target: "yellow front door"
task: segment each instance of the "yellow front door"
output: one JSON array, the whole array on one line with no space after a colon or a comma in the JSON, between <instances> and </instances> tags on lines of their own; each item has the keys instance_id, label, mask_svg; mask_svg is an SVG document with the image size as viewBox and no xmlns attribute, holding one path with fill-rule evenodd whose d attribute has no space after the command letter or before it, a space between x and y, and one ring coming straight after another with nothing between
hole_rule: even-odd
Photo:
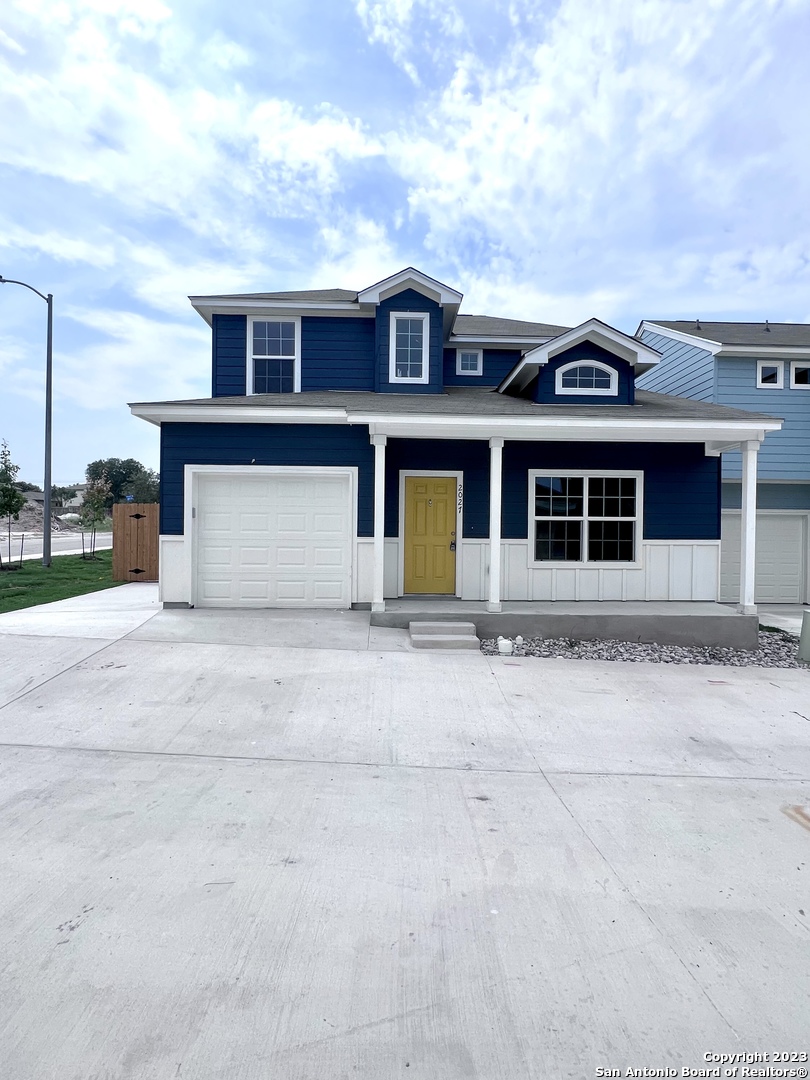
<instances>
[{"instance_id":1,"label":"yellow front door","mask_svg":"<svg viewBox=\"0 0 810 1080\"><path fill-rule=\"evenodd\" d=\"M456 565L456 477L427 477L405 476L404 592L420 594L455 594Z\"/></svg>"}]
</instances>

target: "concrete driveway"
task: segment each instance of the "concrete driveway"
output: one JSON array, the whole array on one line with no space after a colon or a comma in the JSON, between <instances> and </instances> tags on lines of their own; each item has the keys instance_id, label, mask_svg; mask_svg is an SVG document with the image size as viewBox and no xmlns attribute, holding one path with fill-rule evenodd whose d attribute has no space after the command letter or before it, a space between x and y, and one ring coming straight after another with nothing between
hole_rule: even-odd
<instances>
[{"instance_id":1,"label":"concrete driveway","mask_svg":"<svg viewBox=\"0 0 810 1080\"><path fill-rule=\"evenodd\" d=\"M719 1055L810 1050L810 672L596 663L411 652L404 631L371 631L367 615L159 611L153 586L137 584L0 618L0 1073L4 1080L389 1080L520 1080L611 1075L597 1070L713 1068Z\"/></svg>"}]
</instances>

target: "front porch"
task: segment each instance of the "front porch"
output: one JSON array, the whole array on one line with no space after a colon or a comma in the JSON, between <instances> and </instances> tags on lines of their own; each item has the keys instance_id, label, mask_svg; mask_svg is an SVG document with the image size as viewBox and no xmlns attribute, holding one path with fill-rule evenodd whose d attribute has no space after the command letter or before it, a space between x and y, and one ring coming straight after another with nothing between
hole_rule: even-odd
<instances>
[{"instance_id":1,"label":"front porch","mask_svg":"<svg viewBox=\"0 0 810 1080\"><path fill-rule=\"evenodd\" d=\"M579 640L613 639L622 641L756 650L759 620L756 614L743 613L730 606L709 602L609 602L560 602L504 602L500 612L490 612L485 601L466 601L451 597L388 599L384 611L371 611L371 625L405 628L412 622L429 621L470 622L475 624L478 636L483 638L524 636L550 638L563 637Z\"/></svg>"},{"instance_id":2,"label":"front porch","mask_svg":"<svg viewBox=\"0 0 810 1080\"><path fill-rule=\"evenodd\" d=\"M601 429L583 429L572 442L568 429L512 429L510 436L482 436L475 426L454 429L456 447L465 443L487 447L489 461L472 463L481 490L475 492L455 462L446 467L441 453L433 452L429 475L457 477L458 517L450 548L458 554L455 596L430 601L430 610L413 609L431 619L434 604L478 604L482 614L491 615L535 612L545 608L557 618L567 606L572 617L583 614L583 604L593 604L593 614L604 618L609 606L618 618L658 622L651 604L670 612L674 604L700 619L703 636L712 613L722 620L733 614L750 615L754 629L743 637L751 643L734 647L756 648L756 610L754 594L757 455L762 436L721 444L711 426L676 425L670 430L658 420L655 442L644 444L635 417L621 440L600 442ZM533 549L534 500L529 498L529 486L540 464L557 469L562 476L625 476L633 485L635 531L632 556L625 562L578 554L544 561ZM400 431L390 417L386 424L370 424L370 440L374 448L373 533L369 539L371 610L376 617L395 611L409 590L405 578L406 545L402 487L403 478L420 472L399 454L390 469L386 462L388 445L420 445L441 445L448 437L441 429L424 430L412 421ZM719 467L711 480L699 470L731 446L742 449L741 567L738 612L718 608L720 559L718 504ZM650 642L725 645L725 640L655 637ZM398 491L397 523L387 519L387 490ZM468 527L467 508L472 504L479 520L474 531ZM736 635L724 621L717 629L720 638ZM369 593L358 589L355 600L365 600ZM590 637L606 635L590 630ZM622 640L648 640L632 636ZM382 622L376 625L408 625Z\"/></svg>"}]
</instances>

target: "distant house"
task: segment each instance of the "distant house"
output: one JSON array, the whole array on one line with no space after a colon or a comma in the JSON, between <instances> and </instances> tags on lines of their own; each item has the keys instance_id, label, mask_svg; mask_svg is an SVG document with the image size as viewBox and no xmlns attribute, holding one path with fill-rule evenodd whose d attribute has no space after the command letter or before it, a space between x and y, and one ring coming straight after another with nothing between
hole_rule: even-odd
<instances>
[{"instance_id":1,"label":"distant house","mask_svg":"<svg viewBox=\"0 0 810 1080\"><path fill-rule=\"evenodd\" d=\"M67 485L66 486L76 491L76 497L64 500L62 505L65 509L69 508L73 509L81 506L83 501L84 495L88 486L86 482L82 482L84 483Z\"/></svg>"},{"instance_id":2,"label":"distant house","mask_svg":"<svg viewBox=\"0 0 810 1080\"><path fill-rule=\"evenodd\" d=\"M748 444L748 455L758 457L756 491L756 601L762 603L810 603L810 325L804 324L651 320L642 322L636 336L662 354L660 363L642 375L637 384L649 390L680 395L697 401L752 410L784 419L782 429L770 435L761 447L756 442ZM722 486L722 563L720 599L735 600L739 590L743 488L743 457L737 448L723 453Z\"/></svg>"},{"instance_id":3,"label":"distant house","mask_svg":"<svg viewBox=\"0 0 810 1080\"><path fill-rule=\"evenodd\" d=\"M212 328L212 395L204 399L132 404L133 414L161 427L161 596L164 603L238 607L369 607L380 613L392 599L418 597L426 603L456 597L499 611L503 602L572 601L717 600L719 586L721 452L758 442L781 422L716 404L637 389L638 379L657 370L663 357L658 345L621 332L593 318L576 327L459 313L463 294L411 267L359 291L337 289L191 297L192 305Z\"/></svg>"}]
</instances>

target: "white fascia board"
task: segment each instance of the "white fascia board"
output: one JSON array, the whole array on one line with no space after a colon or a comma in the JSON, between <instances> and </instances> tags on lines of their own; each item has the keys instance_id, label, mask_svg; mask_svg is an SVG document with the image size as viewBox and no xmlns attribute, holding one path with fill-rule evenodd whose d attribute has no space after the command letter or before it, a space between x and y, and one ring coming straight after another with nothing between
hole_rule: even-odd
<instances>
[{"instance_id":1,"label":"white fascia board","mask_svg":"<svg viewBox=\"0 0 810 1080\"><path fill-rule=\"evenodd\" d=\"M556 337L548 340L542 345L528 352L521 361L505 378L497 388L498 392L502 392L523 374L523 378L517 382L520 388L526 385L533 374L555 356L584 341L590 341L623 358L641 374L660 362L661 356L657 350L597 319L592 318Z\"/></svg>"},{"instance_id":2,"label":"white fascia board","mask_svg":"<svg viewBox=\"0 0 810 1080\"><path fill-rule=\"evenodd\" d=\"M805 347L795 346L779 346L737 345L723 345L717 354L721 357L746 357L750 356L764 359L775 358L787 358L802 359L810 357L810 346Z\"/></svg>"},{"instance_id":3,"label":"white fascia board","mask_svg":"<svg viewBox=\"0 0 810 1080\"><path fill-rule=\"evenodd\" d=\"M538 355L527 354L527 359L531 357L537 362L545 363L559 353L586 340L602 346L626 359L633 367L644 363L651 365L659 363L662 355L654 348L623 332L612 327L598 319L592 318L551 340L546 347L533 351Z\"/></svg>"},{"instance_id":4,"label":"white fascia board","mask_svg":"<svg viewBox=\"0 0 810 1080\"><path fill-rule=\"evenodd\" d=\"M405 415L397 416L348 412L348 423L368 425L371 433L388 435L392 437L481 439L498 436L514 440L548 440L698 442L762 441L766 432L781 429L782 421L777 419L752 422L745 420L714 421L687 420L603 419L544 416L533 419L529 417L492 417L488 418Z\"/></svg>"},{"instance_id":5,"label":"white fascia board","mask_svg":"<svg viewBox=\"0 0 810 1080\"><path fill-rule=\"evenodd\" d=\"M234 300L227 297L189 297L191 304L210 326L213 314L252 314L258 316L265 314L272 314L282 316L292 316L305 314L353 317L369 317L369 313L361 311L356 303L349 301L330 301L250 300Z\"/></svg>"},{"instance_id":6,"label":"white fascia board","mask_svg":"<svg viewBox=\"0 0 810 1080\"><path fill-rule=\"evenodd\" d=\"M544 344L552 339L548 337L529 337L478 335L459 335L451 334L448 340L448 347L467 344L500 345L519 348L528 345L535 346Z\"/></svg>"},{"instance_id":7,"label":"white fascia board","mask_svg":"<svg viewBox=\"0 0 810 1080\"><path fill-rule=\"evenodd\" d=\"M643 320L636 332L636 336L646 330L678 341L698 347L713 354L717 353L723 347L721 343L662 326L653 322Z\"/></svg>"},{"instance_id":8,"label":"white fascia board","mask_svg":"<svg viewBox=\"0 0 810 1080\"><path fill-rule=\"evenodd\" d=\"M131 404L130 409L132 414L158 426L162 423L175 422L238 423L296 423L347 424L346 409L308 408L278 408L255 406L226 406Z\"/></svg>"},{"instance_id":9,"label":"white fascia board","mask_svg":"<svg viewBox=\"0 0 810 1080\"><path fill-rule=\"evenodd\" d=\"M409 267L380 281L358 293L358 303L365 303L378 304L385 293L391 296L392 292L400 291L409 281L413 282L430 291L441 305L460 305L463 294L411 267Z\"/></svg>"}]
</instances>

